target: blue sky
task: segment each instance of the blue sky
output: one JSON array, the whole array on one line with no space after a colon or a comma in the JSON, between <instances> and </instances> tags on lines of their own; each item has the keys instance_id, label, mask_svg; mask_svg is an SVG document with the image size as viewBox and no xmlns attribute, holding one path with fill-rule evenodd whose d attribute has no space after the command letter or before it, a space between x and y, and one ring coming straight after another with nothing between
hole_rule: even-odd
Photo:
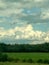
<instances>
[{"instance_id":1,"label":"blue sky","mask_svg":"<svg viewBox=\"0 0 49 65\"><path fill-rule=\"evenodd\" d=\"M17 40L22 40L20 41L26 40L25 44L26 43L34 44L39 43L40 40L41 43L45 42L49 42L49 0L0 0L0 42L3 42L1 41L6 42L7 42L6 40L10 41L9 42L10 43L14 41L15 43L16 41ZM30 42L27 42L27 40L30 40ZM37 39L38 41L39 42L36 41Z\"/></svg>"}]
</instances>

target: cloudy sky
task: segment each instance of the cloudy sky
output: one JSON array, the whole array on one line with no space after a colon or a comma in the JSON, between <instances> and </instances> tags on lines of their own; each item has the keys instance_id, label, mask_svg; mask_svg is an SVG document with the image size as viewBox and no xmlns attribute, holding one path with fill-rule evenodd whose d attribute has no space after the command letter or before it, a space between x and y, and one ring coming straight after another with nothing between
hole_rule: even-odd
<instances>
[{"instance_id":1,"label":"cloudy sky","mask_svg":"<svg viewBox=\"0 0 49 65\"><path fill-rule=\"evenodd\" d=\"M40 43L49 42L49 0L0 0L0 42L13 43L24 43L35 44Z\"/></svg>"}]
</instances>

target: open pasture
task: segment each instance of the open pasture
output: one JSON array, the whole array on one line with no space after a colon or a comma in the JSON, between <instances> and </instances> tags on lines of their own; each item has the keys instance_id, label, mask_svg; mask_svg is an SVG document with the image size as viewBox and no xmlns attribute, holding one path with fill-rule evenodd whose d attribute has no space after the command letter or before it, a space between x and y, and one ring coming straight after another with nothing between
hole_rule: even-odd
<instances>
[{"instance_id":1,"label":"open pasture","mask_svg":"<svg viewBox=\"0 0 49 65\"><path fill-rule=\"evenodd\" d=\"M32 60L37 61L39 59L44 59L42 60L47 59L49 59L49 53L7 53L9 57L16 59L17 58L22 60L23 59L34 59Z\"/></svg>"}]
</instances>

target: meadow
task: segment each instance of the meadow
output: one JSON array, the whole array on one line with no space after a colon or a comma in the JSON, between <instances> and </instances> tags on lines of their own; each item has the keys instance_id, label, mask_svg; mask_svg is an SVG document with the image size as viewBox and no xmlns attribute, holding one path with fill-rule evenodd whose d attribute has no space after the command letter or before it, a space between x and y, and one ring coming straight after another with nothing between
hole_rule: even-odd
<instances>
[{"instance_id":1,"label":"meadow","mask_svg":"<svg viewBox=\"0 0 49 65\"><path fill-rule=\"evenodd\" d=\"M32 59L36 61L39 59L44 59L42 60L47 59L49 59L49 53L5 53L10 57L16 59L17 58L22 60L25 59Z\"/></svg>"},{"instance_id":2,"label":"meadow","mask_svg":"<svg viewBox=\"0 0 49 65\"><path fill-rule=\"evenodd\" d=\"M7 54L9 59L8 61L5 60L5 61L3 62L1 60L0 65L49 65L49 53L3 53L3 54ZM48 59L48 61L46 61L46 63L45 62L42 62L44 60L45 61L46 59ZM36 61L40 60L39 62ZM4 59L6 58L6 55ZM42 61L40 59L42 59ZM28 60L26 61L26 60ZM32 60L34 60L32 61ZM10 59L11 59L11 60ZM31 60L30 59L31 59ZM11 60L12 60L12 61Z\"/></svg>"},{"instance_id":3,"label":"meadow","mask_svg":"<svg viewBox=\"0 0 49 65\"><path fill-rule=\"evenodd\" d=\"M49 65L49 64L45 64L37 63L19 63L7 62L0 62L0 65Z\"/></svg>"}]
</instances>

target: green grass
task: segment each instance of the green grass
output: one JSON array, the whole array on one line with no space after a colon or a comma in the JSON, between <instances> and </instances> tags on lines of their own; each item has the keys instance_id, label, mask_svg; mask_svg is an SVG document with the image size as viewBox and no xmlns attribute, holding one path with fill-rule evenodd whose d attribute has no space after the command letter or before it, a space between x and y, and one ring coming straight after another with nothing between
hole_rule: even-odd
<instances>
[{"instance_id":1,"label":"green grass","mask_svg":"<svg viewBox=\"0 0 49 65\"><path fill-rule=\"evenodd\" d=\"M14 59L18 58L22 60L23 59L32 59L36 61L39 59L49 59L49 53L7 53L9 57L14 58Z\"/></svg>"},{"instance_id":2,"label":"green grass","mask_svg":"<svg viewBox=\"0 0 49 65\"><path fill-rule=\"evenodd\" d=\"M33 63L20 63L8 62L0 62L0 65L47 65L49 64L45 64Z\"/></svg>"},{"instance_id":3,"label":"green grass","mask_svg":"<svg viewBox=\"0 0 49 65\"><path fill-rule=\"evenodd\" d=\"M21 60L26 59L34 59L32 60L36 61L40 59L44 59L42 60L46 59L49 59L49 53L5 53L8 54L9 57L16 59L16 58ZM49 65L49 64L36 63L26 63L28 62L22 63L24 62L17 62L19 63L15 62L0 62L0 65Z\"/></svg>"}]
</instances>

